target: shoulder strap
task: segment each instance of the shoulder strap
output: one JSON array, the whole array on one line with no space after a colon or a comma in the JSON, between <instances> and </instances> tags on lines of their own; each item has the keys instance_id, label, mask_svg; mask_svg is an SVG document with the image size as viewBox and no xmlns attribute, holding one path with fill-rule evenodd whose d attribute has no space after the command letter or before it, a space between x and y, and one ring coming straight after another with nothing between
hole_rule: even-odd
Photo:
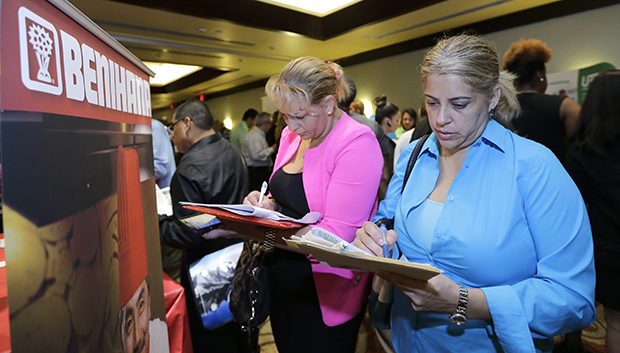
<instances>
[{"instance_id":1,"label":"shoulder strap","mask_svg":"<svg viewBox=\"0 0 620 353\"><path fill-rule=\"evenodd\" d=\"M402 187L401 194L404 192L404 189L409 178L411 172L416 162L422 148L425 142L430 135L431 134L424 134L420 139L416 145L412 153L407 166Z\"/></svg>"}]
</instances>

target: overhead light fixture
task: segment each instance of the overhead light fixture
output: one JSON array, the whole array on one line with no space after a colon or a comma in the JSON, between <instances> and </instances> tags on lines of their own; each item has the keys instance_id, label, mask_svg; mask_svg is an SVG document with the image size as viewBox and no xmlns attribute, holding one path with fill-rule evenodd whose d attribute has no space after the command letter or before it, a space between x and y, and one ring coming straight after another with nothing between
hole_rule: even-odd
<instances>
[{"instance_id":1,"label":"overhead light fixture","mask_svg":"<svg viewBox=\"0 0 620 353\"><path fill-rule=\"evenodd\" d=\"M164 86L179 79L197 71L201 69L201 66L182 65L166 63L144 62L144 64L156 74L155 77L150 79L150 85L155 87L159 87Z\"/></svg>"},{"instance_id":2,"label":"overhead light fixture","mask_svg":"<svg viewBox=\"0 0 620 353\"><path fill-rule=\"evenodd\" d=\"M324 17L345 8L363 0L256 0L269 4L308 14L319 17Z\"/></svg>"}]
</instances>

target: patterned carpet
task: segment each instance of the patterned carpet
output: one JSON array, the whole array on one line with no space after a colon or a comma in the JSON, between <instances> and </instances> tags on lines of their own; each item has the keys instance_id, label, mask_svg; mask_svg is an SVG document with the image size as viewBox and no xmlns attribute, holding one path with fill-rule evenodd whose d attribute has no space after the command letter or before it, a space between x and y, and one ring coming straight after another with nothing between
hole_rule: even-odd
<instances>
[{"instance_id":1,"label":"patterned carpet","mask_svg":"<svg viewBox=\"0 0 620 353\"><path fill-rule=\"evenodd\" d=\"M582 341L586 351L592 353L606 353L605 344L606 326L603 307L597 303L597 318L594 324L582 331ZM366 318L361 326L357 346L356 353L386 353L379 341L370 321ZM277 349L275 345L271 330L269 319L261 326L259 340L261 347L261 353L278 353ZM563 337L556 337L556 343L562 342ZM554 350L554 353L566 353L560 350Z\"/></svg>"},{"instance_id":2,"label":"patterned carpet","mask_svg":"<svg viewBox=\"0 0 620 353\"><path fill-rule=\"evenodd\" d=\"M597 318L594 324L582 331L582 341L586 350L593 353L606 353L605 344L605 339L607 326L605 320L603 306L597 303Z\"/></svg>"}]
</instances>

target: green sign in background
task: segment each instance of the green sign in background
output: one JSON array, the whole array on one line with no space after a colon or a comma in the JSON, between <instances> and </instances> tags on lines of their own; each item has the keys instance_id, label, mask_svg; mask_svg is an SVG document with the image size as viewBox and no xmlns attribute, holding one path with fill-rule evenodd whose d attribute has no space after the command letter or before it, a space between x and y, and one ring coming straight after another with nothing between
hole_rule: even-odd
<instances>
[{"instance_id":1,"label":"green sign in background","mask_svg":"<svg viewBox=\"0 0 620 353\"><path fill-rule=\"evenodd\" d=\"M589 85L597 74L603 71L609 70L613 70L616 68L611 64L605 62L598 64L585 68L578 70L578 102L580 105L583 104Z\"/></svg>"}]
</instances>

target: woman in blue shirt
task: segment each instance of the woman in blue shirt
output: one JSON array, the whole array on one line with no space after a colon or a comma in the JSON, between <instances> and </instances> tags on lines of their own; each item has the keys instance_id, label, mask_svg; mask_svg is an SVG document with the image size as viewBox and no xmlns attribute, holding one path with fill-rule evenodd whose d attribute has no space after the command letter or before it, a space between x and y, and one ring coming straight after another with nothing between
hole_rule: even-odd
<instances>
[{"instance_id":1,"label":"woman in blue shirt","mask_svg":"<svg viewBox=\"0 0 620 353\"><path fill-rule=\"evenodd\" d=\"M387 193L374 219L394 218L394 229L387 233L387 242L398 257L411 262L429 263L445 272L426 282L384 272L376 274L396 287L391 313L392 338L396 352L552 352L554 336L586 327L595 320L594 294L595 280L591 232L585 206L578 190L553 153L542 145L515 135L500 124L520 114L511 75L500 69L494 44L476 36L462 35L441 40L426 56L421 70L429 122L433 132L423 146L401 197L404 173L415 144L410 144L401 155ZM381 257L383 238L374 223L367 222L357 233L355 244Z\"/></svg>"}]
</instances>

